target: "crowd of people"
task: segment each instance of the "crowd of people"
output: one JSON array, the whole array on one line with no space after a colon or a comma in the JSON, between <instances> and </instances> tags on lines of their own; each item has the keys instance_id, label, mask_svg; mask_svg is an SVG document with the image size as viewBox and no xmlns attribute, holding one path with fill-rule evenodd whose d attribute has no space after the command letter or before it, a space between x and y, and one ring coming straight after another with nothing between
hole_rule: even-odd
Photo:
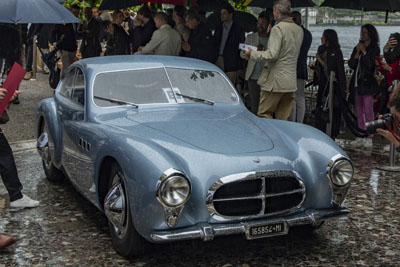
<instances>
[{"instance_id":1,"label":"crowd of people","mask_svg":"<svg viewBox=\"0 0 400 267\"><path fill-rule=\"evenodd\" d=\"M241 93L239 85L243 79L247 85L250 111L261 117L293 121L303 123L305 112L305 86L308 75L307 57L312 41L311 33L302 26L301 15L298 11L291 12L290 0L276 0L271 14L265 11L259 14L257 22L257 32L246 35L241 25L233 20L234 8L227 2L220 10L221 23L212 29L204 23L204 17L197 9L177 6L168 14L164 12L153 13L147 5L141 6L136 15L128 10L109 12L85 7L83 13L85 18L80 24L40 25L28 25L25 45L26 61L25 67L27 71L32 71L32 37L38 35L38 45L44 52L56 49L61 57L63 71L77 59L113 55L148 54L175 56L182 56L204 60L217 65L222 70ZM382 101L378 113L383 114L391 111L394 123L388 130L378 129L379 133L400 148L400 90L396 90L390 95L387 89L395 80L399 80L399 68L400 48L396 38L390 38L385 47L385 64L380 55L378 32L372 24L366 24L361 27L361 36L347 64L354 71L349 88L347 88L343 56L336 31L328 28L323 32L317 54L314 75L314 84L318 85L318 91L315 112L315 127L325 132L330 117L327 117L329 84L333 84L333 113L331 138L339 136L342 114L348 101L353 102L357 116L357 126L361 133L366 131L365 123L375 120L374 102L377 94L381 94ZM4 183L9 193L11 207L37 207L39 202L21 193L22 186L19 180L10 146L0 129L0 172ZM2 63L2 74L6 74L13 61L21 62L18 50L19 36L14 33L6 35L15 37L6 39L1 43L0 56ZM355 146L372 147L372 134L363 138L357 137L351 144ZM10 236L0 235L0 248L14 242ZM69 8L76 17L81 13L79 6L74 5ZM239 50L240 43L247 44L257 49ZM12 26L1 25L1 31L11 31ZM0 88L0 101L4 96L7 88ZM335 73L335 80L330 82L331 72ZM382 81L377 76L385 77L386 87Z\"/></svg>"}]
</instances>

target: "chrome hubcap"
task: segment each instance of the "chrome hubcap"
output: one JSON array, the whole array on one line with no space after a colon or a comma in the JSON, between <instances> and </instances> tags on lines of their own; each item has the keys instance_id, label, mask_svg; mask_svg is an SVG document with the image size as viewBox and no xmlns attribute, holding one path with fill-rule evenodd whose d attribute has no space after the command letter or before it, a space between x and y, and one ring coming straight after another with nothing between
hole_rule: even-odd
<instances>
[{"instance_id":1,"label":"chrome hubcap","mask_svg":"<svg viewBox=\"0 0 400 267\"><path fill-rule=\"evenodd\" d=\"M38 139L37 142L37 147L40 155L43 161L45 168L48 169L51 165L51 159L48 141L48 135L45 129L46 128L44 128L42 133Z\"/></svg>"},{"instance_id":2,"label":"chrome hubcap","mask_svg":"<svg viewBox=\"0 0 400 267\"><path fill-rule=\"evenodd\" d=\"M116 174L113 180L113 184L108 193L105 199L104 206L105 213L108 219L112 223L115 232L120 239L124 237L127 229L128 215L128 211L126 197L123 184L123 177L120 172Z\"/></svg>"}]
</instances>

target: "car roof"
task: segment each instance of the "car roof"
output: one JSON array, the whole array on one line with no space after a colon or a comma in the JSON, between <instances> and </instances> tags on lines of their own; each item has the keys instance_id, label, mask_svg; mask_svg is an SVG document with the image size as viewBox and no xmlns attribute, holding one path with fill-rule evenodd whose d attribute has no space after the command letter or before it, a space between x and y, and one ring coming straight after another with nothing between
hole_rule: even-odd
<instances>
[{"instance_id":1,"label":"car roof","mask_svg":"<svg viewBox=\"0 0 400 267\"><path fill-rule=\"evenodd\" d=\"M115 70L121 71L126 70L150 68L165 67L206 70L215 71L221 71L215 65L205 61L183 57L166 56L144 55L124 55L120 56L108 56L89 58L80 60L73 64L80 65L85 69L93 73L93 74Z\"/></svg>"}]
</instances>

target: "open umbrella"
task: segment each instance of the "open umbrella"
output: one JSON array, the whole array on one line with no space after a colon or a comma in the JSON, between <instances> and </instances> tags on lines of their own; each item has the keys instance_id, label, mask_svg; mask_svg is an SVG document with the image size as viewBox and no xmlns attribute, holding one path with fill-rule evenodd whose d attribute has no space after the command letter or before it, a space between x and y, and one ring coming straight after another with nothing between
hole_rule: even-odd
<instances>
[{"instance_id":1,"label":"open umbrella","mask_svg":"<svg viewBox=\"0 0 400 267\"><path fill-rule=\"evenodd\" d=\"M99 7L99 10L118 10L134 6L137 6L143 4L143 2L140 2L136 0L103 0Z\"/></svg>"},{"instance_id":2,"label":"open umbrella","mask_svg":"<svg viewBox=\"0 0 400 267\"><path fill-rule=\"evenodd\" d=\"M178 5L182 6L186 4L186 0L139 0L137 1L144 2L149 2L157 4L165 4Z\"/></svg>"},{"instance_id":3,"label":"open umbrella","mask_svg":"<svg viewBox=\"0 0 400 267\"><path fill-rule=\"evenodd\" d=\"M54 0L1 0L0 17L0 22L7 23L16 23L20 24L27 23L48 23L57 24L74 23L78 23L81 21L73 15L70 11L56 1Z\"/></svg>"},{"instance_id":4,"label":"open umbrella","mask_svg":"<svg viewBox=\"0 0 400 267\"><path fill-rule=\"evenodd\" d=\"M273 8L273 6L274 0L252 0L247 6L257 7L266 8ZM312 7L317 6L310 0L291 0L291 7Z\"/></svg>"},{"instance_id":5,"label":"open umbrella","mask_svg":"<svg viewBox=\"0 0 400 267\"><path fill-rule=\"evenodd\" d=\"M396 0L326 0L320 5L322 6L343 9L351 9L367 11L389 11L391 12L400 11L400 1Z\"/></svg>"}]
</instances>

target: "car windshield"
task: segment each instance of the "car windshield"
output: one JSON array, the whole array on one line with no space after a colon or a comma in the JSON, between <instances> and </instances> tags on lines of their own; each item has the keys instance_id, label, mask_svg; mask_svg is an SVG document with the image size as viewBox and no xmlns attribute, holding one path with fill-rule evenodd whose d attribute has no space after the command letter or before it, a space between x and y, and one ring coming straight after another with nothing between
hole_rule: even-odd
<instances>
[{"instance_id":1,"label":"car windshield","mask_svg":"<svg viewBox=\"0 0 400 267\"><path fill-rule=\"evenodd\" d=\"M117 106L118 104L112 101L108 101L105 99L119 100L137 104L165 104L188 103L201 102L206 104L221 103L234 103L238 102L238 97L234 89L226 79L218 72L202 70L196 70L173 68L155 68L147 69L123 71L100 73L95 79L93 89L94 102L101 107Z\"/></svg>"}]
</instances>

